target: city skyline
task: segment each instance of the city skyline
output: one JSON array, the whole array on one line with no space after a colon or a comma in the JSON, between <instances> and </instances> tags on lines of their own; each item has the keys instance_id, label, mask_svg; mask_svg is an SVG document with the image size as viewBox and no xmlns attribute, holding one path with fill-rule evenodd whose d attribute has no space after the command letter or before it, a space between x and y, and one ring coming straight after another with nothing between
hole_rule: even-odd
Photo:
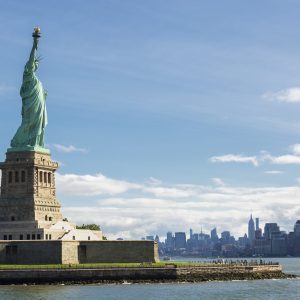
<instances>
[{"instance_id":1,"label":"city skyline","mask_svg":"<svg viewBox=\"0 0 300 300\"><path fill-rule=\"evenodd\" d=\"M20 120L14 116L22 111L19 91L24 63L30 46L28 36L34 26L40 26L42 31L40 46L43 63L38 75L48 92L47 106L49 119L45 140L54 158L62 164L57 177L57 195L64 208L62 213L75 223L98 223L108 238L122 237L138 239L150 230L160 234L168 230L193 227L207 231L216 226L227 228L237 237L248 230L239 224L247 224L250 211L265 223L276 219L287 232L299 217L300 177L299 173L300 155L300 44L298 37L300 4L290 1L273 1L272 5L256 0L249 4L238 1L201 3L194 1L184 5L181 1L152 1L146 4L136 0L126 1L90 1L88 6L81 1L50 3L11 1L0 1L0 30L1 52L0 93L1 113L0 128L2 160Z\"/></svg>"},{"instance_id":2,"label":"city skyline","mask_svg":"<svg viewBox=\"0 0 300 300\"><path fill-rule=\"evenodd\" d=\"M214 232L220 237L222 232L230 232L231 236L233 236L236 240L247 235L247 238L249 238L249 222L251 219L252 214L250 214L250 220L248 215L248 221L243 226L245 229L244 233L240 234L241 235L236 235L232 233L231 228L225 227L227 228L221 228L221 227L217 225L207 230L203 230L202 226L199 227L195 230L196 227L186 228L178 228L172 231L171 230L167 230L164 234L165 235L159 235L156 233L152 232L148 232L146 236L159 236L160 240L165 240L167 237L167 233L169 232L173 233L178 232L184 232L188 238L191 234L191 232L205 235L209 235L211 236L212 231L216 231ZM258 230L262 230L263 233L264 229L265 224L276 224L280 227L282 232L286 232L288 235L288 233L293 231L295 226L295 223L299 220L294 220L294 222L292 226L286 230L283 230L281 224L276 220L271 220L268 222L262 222L260 218L256 216L253 220L255 220L254 227L254 236L252 236L252 239L254 239L255 233ZM257 221L259 225L257 228L256 223ZM121 236L118 238L122 238Z\"/></svg>"},{"instance_id":3,"label":"city skyline","mask_svg":"<svg viewBox=\"0 0 300 300\"><path fill-rule=\"evenodd\" d=\"M211 229L210 233L206 233L202 231L197 233L191 227L188 234L184 231L167 232L165 238L160 237L156 234L143 237L142 240L152 240L157 242L160 255L166 260L170 260L169 255L173 257L179 256L188 257L197 257L197 256L209 258L216 257L268 257L272 256L281 257L292 256L297 257L300 253L300 220L295 221L293 230L287 232L280 230L280 225L274 222L266 223L260 228L259 218L255 217L255 225L251 213L248 225L248 236L246 232L243 236L237 237L233 236L230 231L222 229L218 231L216 228Z\"/></svg>"}]
</instances>

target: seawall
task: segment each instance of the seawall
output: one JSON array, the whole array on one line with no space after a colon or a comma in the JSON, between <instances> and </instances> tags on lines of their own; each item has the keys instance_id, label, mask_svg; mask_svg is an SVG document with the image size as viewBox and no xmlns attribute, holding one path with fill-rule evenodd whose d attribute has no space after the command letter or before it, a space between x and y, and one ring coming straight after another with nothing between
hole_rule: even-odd
<instances>
[{"instance_id":1,"label":"seawall","mask_svg":"<svg viewBox=\"0 0 300 300\"><path fill-rule=\"evenodd\" d=\"M284 274L280 265L254 266L205 266L207 267L198 266L178 267L175 265L160 267L144 267L110 268L92 268L88 269L82 268L50 269L46 268L42 269L0 269L0 284L16 284L33 283L37 284L48 283L72 283L121 282L125 281L136 282L173 282L178 281L197 282L213 280L243 280L281 278L287 278L293 276Z\"/></svg>"},{"instance_id":2,"label":"seawall","mask_svg":"<svg viewBox=\"0 0 300 300\"><path fill-rule=\"evenodd\" d=\"M99 263L145 263L143 262L153 263L159 261L158 246L155 241L84 241L44 240L24 240L20 241L6 240L0 240L0 264L30 265L45 264L76 264Z\"/></svg>"}]
</instances>

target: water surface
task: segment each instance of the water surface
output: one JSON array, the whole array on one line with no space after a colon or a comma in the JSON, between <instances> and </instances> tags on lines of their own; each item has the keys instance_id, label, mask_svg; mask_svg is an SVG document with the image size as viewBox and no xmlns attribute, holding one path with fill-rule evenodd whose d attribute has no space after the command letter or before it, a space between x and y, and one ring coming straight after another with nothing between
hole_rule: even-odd
<instances>
[{"instance_id":1,"label":"water surface","mask_svg":"<svg viewBox=\"0 0 300 300\"><path fill-rule=\"evenodd\" d=\"M134 299L165 300L169 299L180 300L187 299L191 300L208 299L230 299L234 300L243 299L300 299L300 279L283 279L278 280L265 280L243 281L219 282L190 283L156 284L132 284L106 285L102 284L96 285L47 285L25 286L0 286L0 299L92 299L125 300ZM300 275L300 258L288 258L274 259L271 260L279 261L284 267L285 272L296 274ZM184 258L184 260L198 261L202 259L193 258L189 259Z\"/></svg>"}]
</instances>

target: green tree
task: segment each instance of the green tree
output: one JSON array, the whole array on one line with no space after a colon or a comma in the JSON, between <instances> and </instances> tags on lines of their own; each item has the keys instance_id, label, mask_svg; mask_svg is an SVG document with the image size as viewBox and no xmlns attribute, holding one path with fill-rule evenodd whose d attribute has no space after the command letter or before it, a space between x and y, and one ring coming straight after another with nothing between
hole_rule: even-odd
<instances>
[{"instance_id":1,"label":"green tree","mask_svg":"<svg viewBox=\"0 0 300 300\"><path fill-rule=\"evenodd\" d=\"M83 224L75 227L77 228L75 229L82 229L97 230L101 230L99 225L95 224Z\"/></svg>"}]
</instances>

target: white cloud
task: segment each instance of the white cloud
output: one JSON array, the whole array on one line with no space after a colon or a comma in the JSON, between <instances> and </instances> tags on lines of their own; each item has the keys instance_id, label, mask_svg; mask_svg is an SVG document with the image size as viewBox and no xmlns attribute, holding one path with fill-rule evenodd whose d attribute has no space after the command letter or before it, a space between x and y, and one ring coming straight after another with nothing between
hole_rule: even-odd
<instances>
[{"instance_id":1,"label":"white cloud","mask_svg":"<svg viewBox=\"0 0 300 300\"><path fill-rule=\"evenodd\" d=\"M268 222L278 222L282 230L292 230L293 225L300 215L300 186L274 187L234 187L227 185L218 177L211 178L214 185L205 186L187 183L177 184L166 184L160 180L151 177L148 181L141 183L131 182L110 178L100 174L93 175L57 174L58 193L61 194L61 200L65 196L76 196L84 198L82 207L64 207L65 216L78 223L85 223L90 222L100 224L108 238L115 238L120 237L138 239L145 235L154 234L165 236L167 231L186 231L191 227L197 232L202 227L206 233L216 225L219 232L229 230L236 236L242 236L247 230L247 224L250 212L253 212L254 217L261 217L261 223ZM291 153L277 156L272 155L266 152L262 152L256 156L248 156L231 154L220 156L215 156L209 159L213 162L233 162L250 163L256 166L263 163L268 163L277 165L290 164L300 164L300 147L298 143L289 147ZM266 170L264 174L283 174L282 170ZM83 205L87 199L92 206Z\"/></svg>"},{"instance_id":2,"label":"white cloud","mask_svg":"<svg viewBox=\"0 0 300 300\"><path fill-rule=\"evenodd\" d=\"M274 156L267 154L263 156L263 160L266 160L273 164L277 164L281 165L288 164L300 164L300 156L293 155L289 154L278 156Z\"/></svg>"},{"instance_id":3,"label":"white cloud","mask_svg":"<svg viewBox=\"0 0 300 300\"><path fill-rule=\"evenodd\" d=\"M149 182L150 185L161 185L162 183L162 181L156 178L152 177L150 177L148 182Z\"/></svg>"},{"instance_id":4,"label":"white cloud","mask_svg":"<svg viewBox=\"0 0 300 300\"><path fill-rule=\"evenodd\" d=\"M272 155L265 151L261 151L259 155L250 156L246 156L239 154L229 154L218 156L212 156L209 160L214 163L218 162L225 163L231 162L240 163L251 163L256 166L260 165L265 162L268 162L272 164L283 165L300 164L300 144L296 144L289 146L290 153L277 156ZM268 170L265 174L275 174L275 173L271 173ZM277 170L276 174L280 174Z\"/></svg>"},{"instance_id":5,"label":"white cloud","mask_svg":"<svg viewBox=\"0 0 300 300\"><path fill-rule=\"evenodd\" d=\"M144 187L143 190L145 192L150 193L156 196L157 197L178 198L184 198L191 197L195 195L195 191L194 191L190 189L173 187L167 187L161 186L159 187Z\"/></svg>"},{"instance_id":6,"label":"white cloud","mask_svg":"<svg viewBox=\"0 0 300 300\"><path fill-rule=\"evenodd\" d=\"M247 232L247 224L250 212L256 217L260 217L262 222L278 222L283 230L292 230L293 225L300 215L300 186L274 187L234 187L226 185L218 178L213 178L214 186L204 186L192 184L171 184L167 185L157 182L155 186L148 182L144 183L131 182L109 178L101 174L93 175L57 174L57 181L59 197L62 201L64 196L81 196L83 200L83 206L63 206L64 215L76 223L98 223L103 229L104 233L110 238L120 237L137 239L149 234L158 234L163 237L168 230L175 231L186 231L191 228L198 232L202 226L206 233L216 225L219 232L229 230L237 237ZM271 175L281 171L266 171ZM98 196L97 200L88 198ZM91 202L91 206L84 205Z\"/></svg>"},{"instance_id":7,"label":"white cloud","mask_svg":"<svg viewBox=\"0 0 300 300\"><path fill-rule=\"evenodd\" d=\"M268 174L274 175L283 174L284 172L276 170L269 170L271 171L266 171L263 173Z\"/></svg>"},{"instance_id":8,"label":"white cloud","mask_svg":"<svg viewBox=\"0 0 300 300\"><path fill-rule=\"evenodd\" d=\"M251 163L255 166L258 166L258 160L256 156L246 156L238 154L239 155L231 154L225 154L227 155L218 156L214 156L210 158L210 161L215 163L217 162L228 163L226 162L244 163Z\"/></svg>"},{"instance_id":9,"label":"white cloud","mask_svg":"<svg viewBox=\"0 0 300 300\"><path fill-rule=\"evenodd\" d=\"M84 148L78 148L72 145L67 146L59 144L55 144L53 145L57 151L65 153L80 152L85 153L88 151Z\"/></svg>"},{"instance_id":10,"label":"white cloud","mask_svg":"<svg viewBox=\"0 0 300 300\"><path fill-rule=\"evenodd\" d=\"M300 102L300 87L292 87L294 88L290 88L278 91L279 92L268 92L264 94L263 95L262 97L266 99L275 100L279 101L280 102L284 102L293 103Z\"/></svg>"},{"instance_id":11,"label":"white cloud","mask_svg":"<svg viewBox=\"0 0 300 300\"><path fill-rule=\"evenodd\" d=\"M105 194L109 195L113 195L122 193L126 192L131 189L137 189L141 187L137 184L132 183L125 181L112 179L105 176L101 174L91 175L84 175L68 174L62 175L58 173L57 176L57 184L59 192L66 195L79 196L92 196Z\"/></svg>"},{"instance_id":12,"label":"white cloud","mask_svg":"<svg viewBox=\"0 0 300 300\"><path fill-rule=\"evenodd\" d=\"M295 144L290 146L290 150L291 150L293 154L298 155L300 155L300 144Z\"/></svg>"},{"instance_id":13,"label":"white cloud","mask_svg":"<svg viewBox=\"0 0 300 300\"><path fill-rule=\"evenodd\" d=\"M225 186L225 185L224 181L220 178L215 178L217 177L213 178L212 179L213 183L220 186Z\"/></svg>"},{"instance_id":14,"label":"white cloud","mask_svg":"<svg viewBox=\"0 0 300 300\"><path fill-rule=\"evenodd\" d=\"M295 144L290 146L289 145L289 149L292 153L276 156L274 156L266 152L262 152L262 154L260 158L261 161L268 161L272 164L284 165L287 164L300 164L300 144Z\"/></svg>"},{"instance_id":15,"label":"white cloud","mask_svg":"<svg viewBox=\"0 0 300 300\"><path fill-rule=\"evenodd\" d=\"M300 186L282 187L265 187L261 188L251 187L207 187L191 185L190 189L194 196L187 198L177 198L167 199L163 197L146 197L141 190L141 195L137 197L125 197L121 195L117 198L104 198L97 201L96 205L89 207L64 207L64 214L76 223L85 223L90 222L100 224L108 238L122 237L138 239L146 235L158 233L160 236L164 236L168 230L175 231L188 231L191 227L197 232L202 227L205 233L217 226L218 231L229 230L236 236L242 236L247 230L247 223L252 210L254 217L260 217L262 226L264 222L278 222L282 230L292 230L293 225L299 217L300 211L299 201L300 193Z\"/></svg>"}]
</instances>

